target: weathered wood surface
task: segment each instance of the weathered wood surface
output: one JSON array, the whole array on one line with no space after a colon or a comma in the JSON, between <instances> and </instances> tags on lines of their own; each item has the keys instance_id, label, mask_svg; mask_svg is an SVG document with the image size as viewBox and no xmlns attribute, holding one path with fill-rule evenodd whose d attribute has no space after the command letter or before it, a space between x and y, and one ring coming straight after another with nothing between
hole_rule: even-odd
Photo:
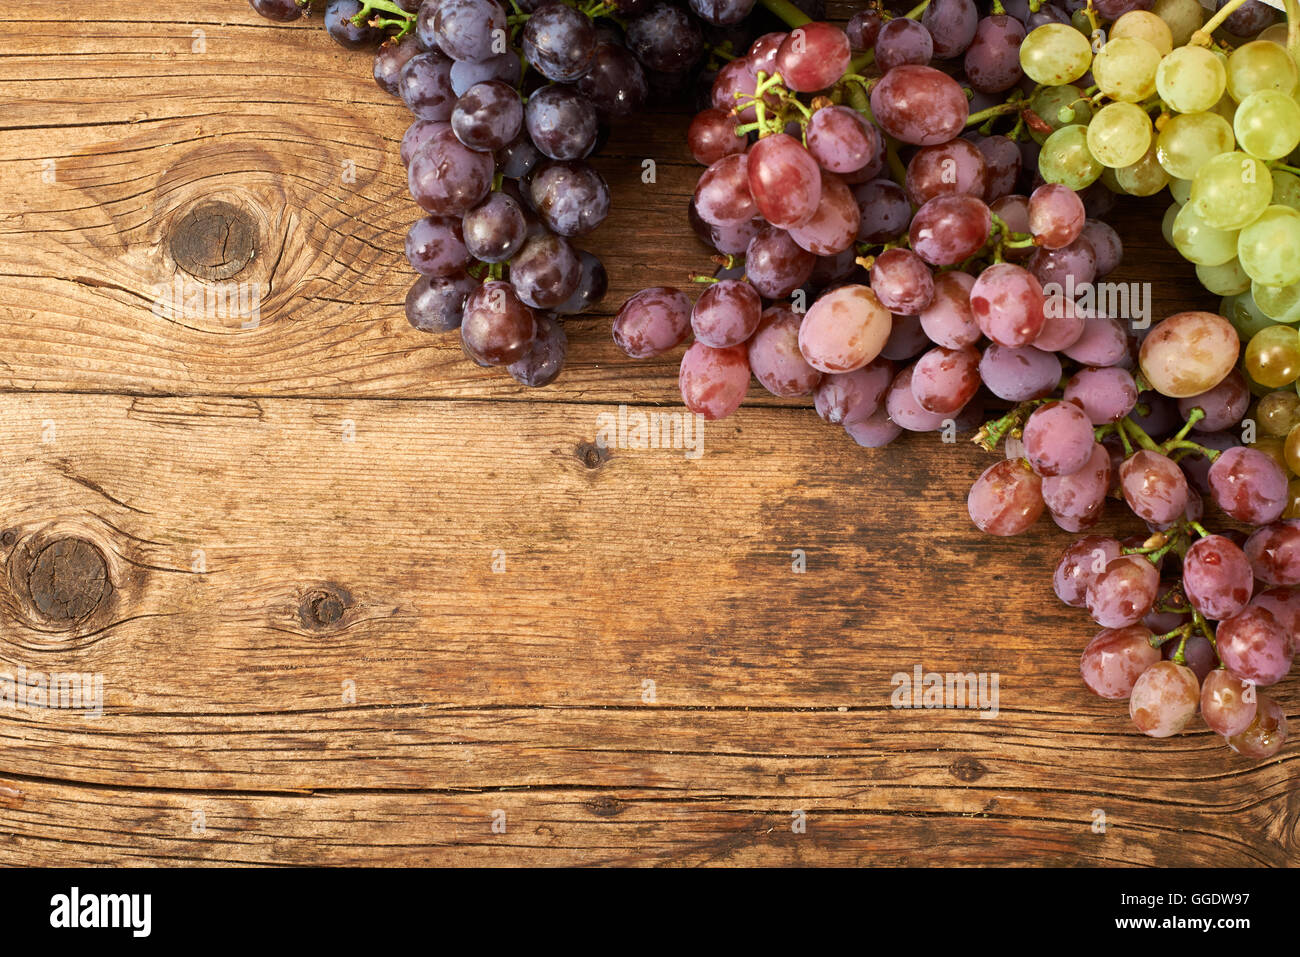
<instances>
[{"instance_id":1,"label":"weathered wood surface","mask_svg":"<svg viewBox=\"0 0 1300 957\"><path fill-rule=\"evenodd\" d=\"M277 28L236 3L87 3L53 25L32 2L0 10L0 560L0 668L102 674L105 715L0 707L0 863L1288 864L1300 859L1296 746L1263 763L1231 756L1207 730L1156 743L1132 733L1124 708L1091 697L1077 679L1077 656L1091 628L1050 594L1050 564L1068 538L1045 525L1016 542L979 537L964 517L964 491L987 457L924 435L868 453L807 411L770 400L705 430L703 456L594 447L601 416L620 404L674 404L675 363L618 359L604 317L571 322L572 361L557 386L531 393L463 361L455 344L409 331L399 309L408 279L399 246L412 212L395 154L406 114L372 85L365 56L338 51L315 23ZM612 266L611 304L643 285L674 281L706 261L680 212L695 175L682 151L680 116L617 134L599 163L616 188L615 214L592 242ZM172 281L178 258L210 276L270 284L258 326L155 316L152 287ZM891 708L892 675L925 670L999 673L1000 714ZM1148 208L1120 217L1132 249L1126 275L1153 278L1164 312L1189 302L1187 270L1158 242ZM1300 700L1294 677L1278 689L1292 716ZM639 181L641 159L657 159L658 184Z\"/></svg>"}]
</instances>

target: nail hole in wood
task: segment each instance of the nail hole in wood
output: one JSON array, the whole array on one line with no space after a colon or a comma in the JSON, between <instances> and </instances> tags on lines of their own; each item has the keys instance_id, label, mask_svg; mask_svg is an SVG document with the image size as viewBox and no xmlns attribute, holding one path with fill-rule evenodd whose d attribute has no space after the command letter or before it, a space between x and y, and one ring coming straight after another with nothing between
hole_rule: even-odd
<instances>
[{"instance_id":1,"label":"nail hole in wood","mask_svg":"<svg viewBox=\"0 0 1300 957\"><path fill-rule=\"evenodd\" d=\"M212 201L195 205L173 224L170 239L171 254L180 268L191 275L204 280L225 280L241 272L257 253L257 227L248 213L227 202Z\"/></svg>"}]
</instances>

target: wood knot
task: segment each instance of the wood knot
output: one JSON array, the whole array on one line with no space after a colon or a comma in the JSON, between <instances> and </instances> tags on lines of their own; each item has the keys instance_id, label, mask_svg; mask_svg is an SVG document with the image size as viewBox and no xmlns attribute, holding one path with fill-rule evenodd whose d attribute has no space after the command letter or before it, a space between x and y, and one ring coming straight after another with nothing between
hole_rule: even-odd
<instances>
[{"instance_id":1,"label":"wood knot","mask_svg":"<svg viewBox=\"0 0 1300 957\"><path fill-rule=\"evenodd\" d=\"M299 618L303 625L314 631L324 631L335 627L343 618L346 612L353 604L352 596L346 590L334 585L327 585L308 591L303 597L299 605Z\"/></svg>"},{"instance_id":2,"label":"wood knot","mask_svg":"<svg viewBox=\"0 0 1300 957\"><path fill-rule=\"evenodd\" d=\"M611 458L608 449L594 442L582 442L577 445L576 450L577 457L587 469L597 469Z\"/></svg>"},{"instance_id":3,"label":"wood knot","mask_svg":"<svg viewBox=\"0 0 1300 957\"><path fill-rule=\"evenodd\" d=\"M257 253L257 228L253 218L245 211L225 201L206 201L195 205L173 223L170 236L170 252L178 266L191 275L204 280L225 280L241 272Z\"/></svg>"},{"instance_id":4,"label":"wood knot","mask_svg":"<svg viewBox=\"0 0 1300 957\"><path fill-rule=\"evenodd\" d=\"M103 553L96 545L82 538L68 537L54 540L36 552L27 575L27 591L33 608L48 623L66 626L85 619L98 609L111 590L107 564Z\"/></svg>"},{"instance_id":5,"label":"wood knot","mask_svg":"<svg viewBox=\"0 0 1300 957\"><path fill-rule=\"evenodd\" d=\"M987 772L987 768L977 759L970 756L961 756L949 768L950 773L959 780L966 783L971 783L983 777Z\"/></svg>"},{"instance_id":6,"label":"wood knot","mask_svg":"<svg viewBox=\"0 0 1300 957\"><path fill-rule=\"evenodd\" d=\"M614 798L606 796L601 796L583 803L596 816L604 818L614 817L622 813L625 808L624 803Z\"/></svg>"}]
</instances>

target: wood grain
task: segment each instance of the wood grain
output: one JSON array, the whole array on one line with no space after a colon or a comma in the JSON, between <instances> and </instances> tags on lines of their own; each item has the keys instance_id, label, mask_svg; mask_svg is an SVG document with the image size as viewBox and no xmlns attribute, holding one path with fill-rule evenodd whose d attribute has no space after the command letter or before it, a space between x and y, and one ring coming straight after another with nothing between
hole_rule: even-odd
<instances>
[{"instance_id":1,"label":"wood grain","mask_svg":"<svg viewBox=\"0 0 1300 957\"><path fill-rule=\"evenodd\" d=\"M0 707L0 862L171 864L1295 864L1300 858L1296 747L1262 763L1234 757L1205 729L1158 742L1133 734L1124 708L1091 697L1077 679L1077 654L1092 632L1084 615L1055 602L1048 571L1068 537L1044 525L1017 541L983 539L967 525L963 493L988 456L923 435L876 452L859 449L800 403L762 400L704 431L703 455L597 446L602 419L622 403L675 405L675 358L638 363L616 357L605 316L570 323L573 359L557 385L534 393L465 362L451 343L411 331L402 317L402 235L413 214L395 155L406 115L372 85L367 57L338 51L315 23L277 28L237 4L95 2L75 9L79 22L48 24L31 2L0 11L0 187L0 337L0 669L101 674L104 715ZM681 151L685 117L668 114L616 133L600 162L615 188L615 213L590 244L611 264L611 304L643 285L675 281L707 260L680 212L696 175ZM258 327L154 315L151 291L178 275L177 263L266 287ZM893 708L893 677L924 670L999 674L999 714ZM1164 312L1203 300L1155 233L1149 204L1121 215L1131 254L1126 276L1151 279ZM1294 677L1277 688L1291 716L1300 702ZM641 159L657 159L658 183L641 184Z\"/></svg>"}]
</instances>

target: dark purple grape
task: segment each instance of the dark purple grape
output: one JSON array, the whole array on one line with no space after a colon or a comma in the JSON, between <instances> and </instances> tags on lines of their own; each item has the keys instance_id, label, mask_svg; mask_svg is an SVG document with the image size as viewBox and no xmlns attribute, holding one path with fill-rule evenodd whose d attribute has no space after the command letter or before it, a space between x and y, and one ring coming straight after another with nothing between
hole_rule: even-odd
<instances>
[{"instance_id":1,"label":"dark purple grape","mask_svg":"<svg viewBox=\"0 0 1300 957\"><path fill-rule=\"evenodd\" d=\"M628 23L626 33L628 48L639 61L652 71L671 74L684 72L694 66L704 54L704 40L699 27L686 12L667 3L657 3L646 12Z\"/></svg>"},{"instance_id":2,"label":"dark purple grape","mask_svg":"<svg viewBox=\"0 0 1300 957\"><path fill-rule=\"evenodd\" d=\"M573 237L591 232L604 221L610 210L610 191L603 177L585 162L579 161L548 161L533 171L528 181L527 188L535 209L547 227L552 231L566 237Z\"/></svg>"},{"instance_id":3,"label":"dark purple grape","mask_svg":"<svg viewBox=\"0 0 1300 957\"><path fill-rule=\"evenodd\" d=\"M1246 38L1254 37L1277 20L1277 10L1260 0L1249 0L1231 13L1223 23L1224 30L1237 37ZM1224 7L1230 0L1216 0L1215 5L1216 12Z\"/></svg>"},{"instance_id":4,"label":"dark purple grape","mask_svg":"<svg viewBox=\"0 0 1300 957\"><path fill-rule=\"evenodd\" d=\"M408 185L412 196L427 212L443 216L460 216L479 203L490 190L495 166L492 155L474 151L461 144L448 127L437 132L412 156L408 169Z\"/></svg>"},{"instance_id":5,"label":"dark purple grape","mask_svg":"<svg viewBox=\"0 0 1300 957\"><path fill-rule=\"evenodd\" d=\"M747 137L736 134L736 119L730 112L711 107L700 112L693 118L687 133L687 143L693 158L699 163L707 167L730 155L743 153L749 145Z\"/></svg>"},{"instance_id":6,"label":"dark purple grape","mask_svg":"<svg viewBox=\"0 0 1300 957\"><path fill-rule=\"evenodd\" d=\"M964 66L967 78L974 90L986 93L1003 93L1017 84L1023 76L1019 60L1019 48L1026 35L1025 27L1015 18L1005 15L994 14L979 21L971 44L965 53Z\"/></svg>"},{"instance_id":7,"label":"dark purple grape","mask_svg":"<svg viewBox=\"0 0 1300 957\"><path fill-rule=\"evenodd\" d=\"M450 119L456 100L452 87L450 76L452 61L439 52L429 51L411 57L401 71L398 78L398 93L412 113L420 119L445 122Z\"/></svg>"},{"instance_id":8,"label":"dark purple grape","mask_svg":"<svg viewBox=\"0 0 1300 957\"><path fill-rule=\"evenodd\" d=\"M849 38L851 47L856 52L863 52L873 49L875 43L883 24L883 20L879 11L869 8L855 12L844 29Z\"/></svg>"},{"instance_id":9,"label":"dark purple grape","mask_svg":"<svg viewBox=\"0 0 1300 957\"><path fill-rule=\"evenodd\" d=\"M451 117L452 128L459 140L470 149L487 152L498 150L512 142L521 132L523 120L523 106L515 89L498 79L474 85L458 99Z\"/></svg>"},{"instance_id":10,"label":"dark purple grape","mask_svg":"<svg viewBox=\"0 0 1300 957\"><path fill-rule=\"evenodd\" d=\"M390 41L383 43L375 54L373 66L373 76L380 88L393 95L400 96L400 75L407 62L421 51L413 35L408 37L397 43Z\"/></svg>"},{"instance_id":11,"label":"dark purple grape","mask_svg":"<svg viewBox=\"0 0 1300 957\"><path fill-rule=\"evenodd\" d=\"M933 36L934 56L939 59L948 59L958 56L967 50L976 34L979 15L973 0L931 0L922 15L921 22Z\"/></svg>"},{"instance_id":12,"label":"dark purple grape","mask_svg":"<svg viewBox=\"0 0 1300 957\"><path fill-rule=\"evenodd\" d=\"M525 176L544 158L525 131L508 144L496 152L496 170L505 178L517 180Z\"/></svg>"},{"instance_id":13,"label":"dark purple grape","mask_svg":"<svg viewBox=\"0 0 1300 957\"><path fill-rule=\"evenodd\" d=\"M522 358L536 333L536 317L532 310L521 300L508 282L492 281L483 284L467 298L461 328L462 341L467 351L479 361L492 365L507 365Z\"/></svg>"},{"instance_id":14,"label":"dark purple grape","mask_svg":"<svg viewBox=\"0 0 1300 957\"><path fill-rule=\"evenodd\" d=\"M591 19L576 9L555 1L542 7L528 19L522 32L522 50L524 58L546 78L558 82L573 81L585 74L590 68L595 57L597 42L596 31Z\"/></svg>"},{"instance_id":15,"label":"dark purple grape","mask_svg":"<svg viewBox=\"0 0 1300 957\"><path fill-rule=\"evenodd\" d=\"M746 254L746 271L750 281L758 292L769 299L782 299L790 295L809 279L817 257L797 245L786 231L768 225L761 228L750 242Z\"/></svg>"},{"instance_id":16,"label":"dark purple grape","mask_svg":"<svg viewBox=\"0 0 1300 957\"><path fill-rule=\"evenodd\" d=\"M306 9L294 0L250 0L250 5L254 11L265 18L279 22L291 22L300 18Z\"/></svg>"},{"instance_id":17,"label":"dark purple grape","mask_svg":"<svg viewBox=\"0 0 1300 957\"><path fill-rule=\"evenodd\" d=\"M552 84L535 91L529 99L525 111L525 121L528 133L539 150L551 159L582 159L593 151L598 133L598 119L594 105L571 86Z\"/></svg>"},{"instance_id":18,"label":"dark purple grape","mask_svg":"<svg viewBox=\"0 0 1300 957\"><path fill-rule=\"evenodd\" d=\"M494 56L480 62L464 61L454 61L450 70L450 79L453 91L457 97L462 95L471 87L478 83L496 80L503 82L512 87L518 86L522 77L522 66L519 56L511 50Z\"/></svg>"},{"instance_id":19,"label":"dark purple grape","mask_svg":"<svg viewBox=\"0 0 1300 957\"><path fill-rule=\"evenodd\" d=\"M410 288L405 299L405 315L412 328L426 332L445 332L457 329L461 324L467 297L480 286L478 281L463 273L456 276L443 278L431 276L420 276Z\"/></svg>"},{"instance_id":20,"label":"dark purple grape","mask_svg":"<svg viewBox=\"0 0 1300 957\"><path fill-rule=\"evenodd\" d=\"M892 241L905 232L912 217L912 210L903 187L886 179L878 179L853 187L852 191L859 205L860 219L858 237L860 241L873 244Z\"/></svg>"},{"instance_id":21,"label":"dark purple grape","mask_svg":"<svg viewBox=\"0 0 1300 957\"><path fill-rule=\"evenodd\" d=\"M562 237L549 234L531 236L510 262L510 279L520 299L528 305L538 309L551 309L565 302L578 288L582 273L580 260L571 245Z\"/></svg>"},{"instance_id":22,"label":"dark purple grape","mask_svg":"<svg viewBox=\"0 0 1300 957\"><path fill-rule=\"evenodd\" d=\"M571 296L553 310L560 315L576 315L590 311L603 299L608 289L608 276L601 260L595 255L583 250L578 251L581 272L578 286Z\"/></svg>"},{"instance_id":23,"label":"dark purple grape","mask_svg":"<svg viewBox=\"0 0 1300 957\"><path fill-rule=\"evenodd\" d=\"M358 49L377 46L385 37L382 31L365 23L358 24L351 22L353 18L362 12L363 6L360 0L332 0L326 7L324 15L324 24L327 32L335 42L348 49Z\"/></svg>"},{"instance_id":24,"label":"dark purple grape","mask_svg":"<svg viewBox=\"0 0 1300 957\"><path fill-rule=\"evenodd\" d=\"M1021 171L1021 155L1017 143L1002 135L993 135L981 138L976 145L985 159L986 173L986 184L983 198L986 203L992 203L1012 193Z\"/></svg>"},{"instance_id":25,"label":"dark purple grape","mask_svg":"<svg viewBox=\"0 0 1300 957\"><path fill-rule=\"evenodd\" d=\"M884 73L901 64L928 64L934 54L934 46L930 32L918 21L905 18L895 18L886 22L880 30L875 45L876 62Z\"/></svg>"},{"instance_id":26,"label":"dark purple grape","mask_svg":"<svg viewBox=\"0 0 1300 957\"><path fill-rule=\"evenodd\" d=\"M447 277L459 274L469 265L471 257L466 248L460 219L454 217L426 216L416 221L409 229L405 243L406 259L416 271L424 275Z\"/></svg>"},{"instance_id":27,"label":"dark purple grape","mask_svg":"<svg viewBox=\"0 0 1300 957\"><path fill-rule=\"evenodd\" d=\"M627 117L644 107L649 97L649 84L644 70L639 61L623 46L608 42L598 44L591 67L575 84L578 91L592 102L602 117Z\"/></svg>"},{"instance_id":28,"label":"dark purple grape","mask_svg":"<svg viewBox=\"0 0 1300 957\"><path fill-rule=\"evenodd\" d=\"M404 134L400 145L399 156L404 166L409 166L411 156L439 132L449 129L449 123L417 119L408 128Z\"/></svg>"},{"instance_id":29,"label":"dark purple grape","mask_svg":"<svg viewBox=\"0 0 1300 957\"><path fill-rule=\"evenodd\" d=\"M711 24L718 25L729 25L738 23L746 18L755 6L755 0L690 0L691 10L702 19Z\"/></svg>"},{"instance_id":30,"label":"dark purple grape","mask_svg":"<svg viewBox=\"0 0 1300 957\"><path fill-rule=\"evenodd\" d=\"M536 316L536 332L522 356L506 366L508 374L520 384L534 388L548 385L557 378L563 367L567 353L567 337L561 324L552 316Z\"/></svg>"},{"instance_id":31,"label":"dark purple grape","mask_svg":"<svg viewBox=\"0 0 1300 957\"><path fill-rule=\"evenodd\" d=\"M508 48L507 17L505 9L495 0L438 0L422 7L421 18L424 9L433 6L432 35L438 47L454 60L480 62L503 52Z\"/></svg>"},{"instance_id":32,"label":"dark purple grape","mask_svg":"<svg viewBox=\"0 0 1300 957\"><path fill-rule=\"evenodd\" d=\"M613 339L620 349L632 358L649 358L668 351L685 341L690 331L691 300L683 293L674 287L653 287L636 293L620 309L613 322Z\"/></svg>"},{"instance_id":33,"label":"dark purple grape","mask_svg":"<svg viewBox=\"0 0 1300 957\"><path fill-rule=\"evenodd\" d=\"M516 200L502 192L492 192L486 200L464 215L462 226L465 245L470 256L484 262L495 263L507 261L523 246L527 235L527 225L523 211Z\"/></svg>"}]
</instances>

